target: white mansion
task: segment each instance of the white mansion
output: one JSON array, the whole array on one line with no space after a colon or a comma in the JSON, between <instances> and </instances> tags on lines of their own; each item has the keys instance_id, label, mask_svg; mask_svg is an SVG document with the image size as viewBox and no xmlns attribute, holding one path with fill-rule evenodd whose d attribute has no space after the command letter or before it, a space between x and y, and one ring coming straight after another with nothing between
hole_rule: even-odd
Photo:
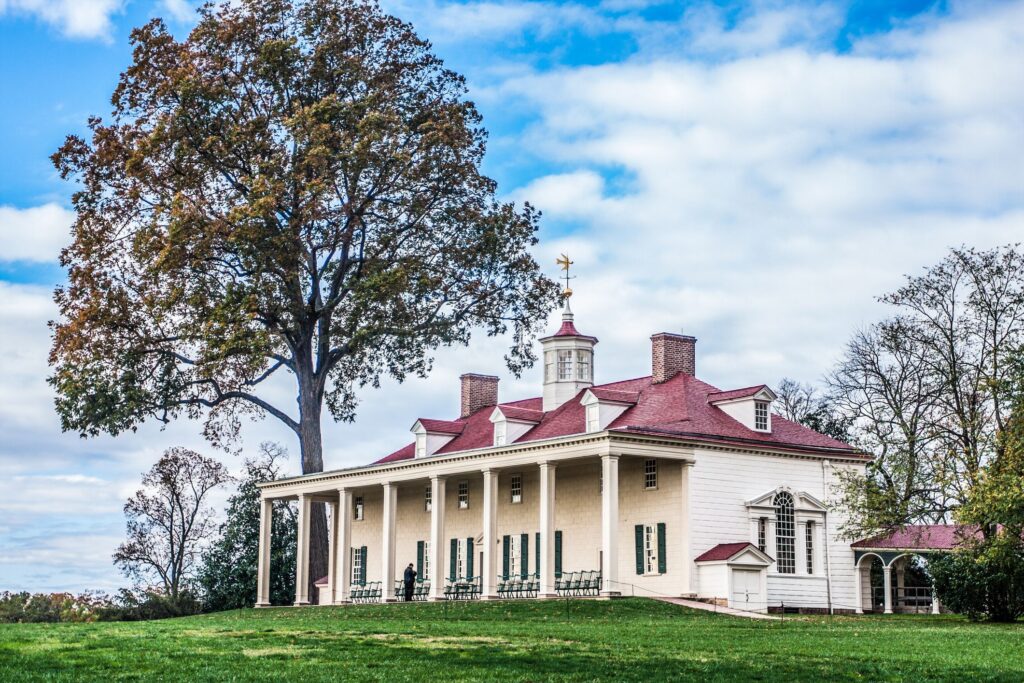
<instances>
[{"instance_id":1,"label":"white mansion","mask_svg":"<svg viewBox=\"0 0 1024 683\"><path fill-rule=\"evenodd\" d=\"M773 414L774 393L765 385L722 391L695 377L695 338L666 332L653 335L651 376L600 385L593 384L595 338L578 332L567 305L560 330L542 341L545 378L542 397L500 403L497 377L469 374L461 376L461 415L451 420L421 418L413 424L414 442L370 465L263 483L257 607L269 605L269 547L272 500L299 500L296 606L308 604L309 512L314 500L329 503L332 545L329 575L318 583L320 604L396 599L404 567L413 562L419 574L416 599L531 597L582 594L695 597L745 609L789 608L853 610L870 590L866 573L859 571L852 546L834 535L840 521L824 504L840 469L862 470L869 458L856 449Z\"/></svg>"}]
</instances>

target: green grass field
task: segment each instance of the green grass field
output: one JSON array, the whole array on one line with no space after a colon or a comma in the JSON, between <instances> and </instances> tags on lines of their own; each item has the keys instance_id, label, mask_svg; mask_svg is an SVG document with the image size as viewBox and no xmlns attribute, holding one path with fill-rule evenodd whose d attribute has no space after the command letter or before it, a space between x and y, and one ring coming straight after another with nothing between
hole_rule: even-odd
<instances>
[{"instance_id":1,"label":"green grass field","mask_svg":"<svg viewBox=\"0 0 1024 683\"><path fill-rule=\"evenodd\" d=\"M532 601L464 604L427 604L250 610L144 623L0 625L0 681L148 679L180 680L374 680L407 681L439 680L522 681L565 680L778 680L954 681L1024 680L1024 625L971 624L959 618L922 616L819 618L788 618L783 622L755 621L699 612L638 598L611 602L576 600L543 602Z\"/></svg>"}]
</instances>

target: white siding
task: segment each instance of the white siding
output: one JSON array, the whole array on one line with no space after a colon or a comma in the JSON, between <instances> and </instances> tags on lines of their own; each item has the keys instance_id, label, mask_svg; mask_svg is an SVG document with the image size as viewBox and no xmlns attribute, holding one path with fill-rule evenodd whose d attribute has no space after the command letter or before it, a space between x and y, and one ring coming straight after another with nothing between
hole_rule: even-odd
<instances>
[{"instance_id":1,"label":"white siding","mask_svg":"<svg viewBox=\"0 0 1024 683\"><path fill-rule=\"evenodd\" d=\"M695 556L720 543L757 540L745 502L781 486L786 486L797 492L805 492L825 502L833 498L833 492L825 489L821 460L703 450L696 450L696 463L691 472L692 519L691 528L691 556ZM768 600L771 607L784 602L789 606L823 608L827 606L825 568L823 561L816 576L801 574L803 567L799 566L796 575L779 575L770 568L768 576ZM836 539L836 531L841 521L837 513L830 512L828 516L828 550L832 581L832 601L835 608L853 610L855 605L853 555L849 543ZM802 558L803 538L797 537L798 559ZM835 475L829 471L829 487L834 485ZM768 554L774 556L774 549L769 541Z\"/></svg>"}]
</instances>

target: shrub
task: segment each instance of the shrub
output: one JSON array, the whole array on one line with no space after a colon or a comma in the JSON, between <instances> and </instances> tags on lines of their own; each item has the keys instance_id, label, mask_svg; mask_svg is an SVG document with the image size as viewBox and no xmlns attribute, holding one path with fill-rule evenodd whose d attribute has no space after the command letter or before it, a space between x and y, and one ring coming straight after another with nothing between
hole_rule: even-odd
<instances>
[{"instance_id":1,"label":"shrub","mask_svg":"<svg viewBox=\"0 0 1024 683\"><path fill-rule=\"evenodd\" d=\"M999 534L989 539L966 546L953 552L932 558L929 566L939 598L948 609L965 615L974 620L986 619L998 622L1011 622L1024 615L1024 542L1007 534Z\"/></svg>"}]
</instances>

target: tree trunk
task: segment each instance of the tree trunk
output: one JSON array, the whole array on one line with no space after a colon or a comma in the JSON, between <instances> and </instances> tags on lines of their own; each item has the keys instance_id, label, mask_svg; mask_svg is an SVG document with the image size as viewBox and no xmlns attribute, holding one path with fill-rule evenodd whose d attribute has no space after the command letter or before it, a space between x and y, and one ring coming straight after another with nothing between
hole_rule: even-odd
<instances>
[{"instance_id":1,"label":"tree trunk","mask_svg":"<svg viewBox=\"0 0 1024 683\"><path fill-rule=\"evenodd\" d=\"M300 410L300 439L302 474L323 472L323 454L321 423L321 405L312 386L312 381L305 381L299 376L300 388L299 404ZM310 537L309 560L308 593L311 603L317 603L319 597L315 587L315 581L328 574L328 529L325 504L316 502L311 505L311 518L309 522Z\"/></svg>"}]
</instances>

